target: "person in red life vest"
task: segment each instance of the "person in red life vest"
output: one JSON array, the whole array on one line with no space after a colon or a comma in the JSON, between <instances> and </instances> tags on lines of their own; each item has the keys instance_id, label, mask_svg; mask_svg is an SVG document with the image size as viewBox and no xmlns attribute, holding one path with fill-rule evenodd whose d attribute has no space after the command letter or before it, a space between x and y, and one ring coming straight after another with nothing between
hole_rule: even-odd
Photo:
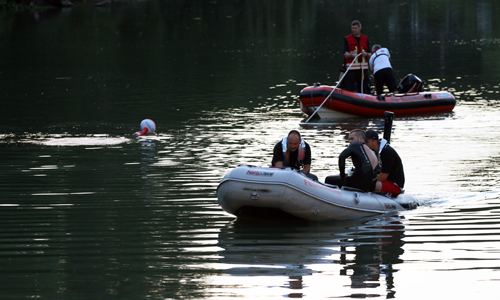
<instances>
[{"instance_id":1,"label":"person in red life vest","mask_svg":"<svg viewBox=\"0 0 500 300\"><path fill-rule=\"evenodd\" d=\"M339 187L346 186L356 188L368 192L374 191L376 184L378 171L379 171L378 159L374 152L365 144L365 135L363 130L355 129L349 133L349 146L339 154L338 164L340 175L332 175L325 178L325 183L338 186ZM345 162L348 157L350 157L354 165L353 173L346 176L345 169Z\"/></svg>"},{"instance_id":2,"label":"person in red life vest","mask_svg":"<svg viewBox=\"0 0 500 300\"><path fill-rule=\"evenodd\" d=\"M140 122L141 131L136 132L133 134L138 136L147 135L154 135L156 130L156 127L155 122L149 119L145 119Z\"/></svg>"},{"instance_id":3,"label":"person in red life vest","mask_svg":"<svg viewBox=\"0 0 500 300\"><path fill-rule=\"evenodd\" d=\"M378 134L372 130L365 131L365 144L379 156L379 163L381 163L381 170L377 177L377 181L375 191L380 191L391 194L394 197L398 196L402 191L405 181L405 179L402 161L397 152L389 145L385 139L379 140Z\"/></svg>"},{"instance_id":4,"label":"person in red life vest","mask_svg":"<svg viewBox=\"0 0 500 300\"><path fill-rule=\"evenodd\" d=\"M310 173L311 165L311 151L310 147L301 137L300 133L296 130L291 130L289 134L276 144L273 151L272 166L279 168L288 167L301 170L305 175L314 180L318 180L317 176Z\"/></svg>"},{"instance_id":5,"label":"person in red life vest","mask_svg":"<svg viewBox=\"0 0 500 300\"><path fill-rule=\"evenodd\" d=\"M368 63L371 53L368 38L366 35L361 34L362 27L360 21L356 20L351 23L351 29L352 33L344 38L344 68L347 69L352 62L352 65L342 81L342 87L346 90L367 93L365 94L371 93L371 86L368 71ZM356 56L361 53L361 55L356 58ZM363 87L361 86L361 82L363 82Z\"/></svg>"},{"instance_id":6,"label":"person in red life vest","mask_svg":"<svg viewBox=\"0 0 500 300\"><path fill-rule=\"evenodd\" d=\"M396 80L394 75L392 66L390 62L391 57L388 48L383 48L377 44L372 47L372 53L371 57L369 61L370 68L374 74L376 91L377 95L382 95L384 87L386 84L389 90L389 91L395 94L398 93Z\"/></svg>"}]
</instances>

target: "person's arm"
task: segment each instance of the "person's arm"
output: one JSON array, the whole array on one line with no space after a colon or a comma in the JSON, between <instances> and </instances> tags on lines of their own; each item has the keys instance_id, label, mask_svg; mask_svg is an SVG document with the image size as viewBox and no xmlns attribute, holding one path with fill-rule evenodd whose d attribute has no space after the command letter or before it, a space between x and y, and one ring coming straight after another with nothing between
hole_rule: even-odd
<instances>
[{"instance_id":1,"label":"person's arm","mask_svg":"<svg viewBox=\"0 0 500 300\"><path fill-rule=\"evenodd\" d=\"M284 157L283 155L281 141L280 142L276 144L273 150L272 166L274 166L278 168L282 168L283 167Z\"/></svg>"},{"instance_id":2,"label":"person's arm","mask_svg":"<svg viewBox=\"0 0 500 300\"><path fill-rule=\"evenodd\" d=\"M308 165L304 165L303 170L302 168L302 173L307 174L311 173L310 172L311 166L309 163Z\"/></svg>"},{"instance_id":3,"label":"person's arm","mask_svg":"<svg viewBox=\"0 0 500 300\"><path fill-rule=\"evenodd\" d=\"M377 181L381 181L380 182L387 180L387 179L389 175L388 173L381 173L377 175Z\"/></svg>"},{"instance_id":4,"label":"person's arm","mask_svg":"<svg viewBox=\"0 0 500 300\"><path fill-rule=\"evenodd\" d=\"M394 162L394 155L395 151L390 147L387 147L382 151L380 155L382 163L382 166L381 171L377 176L377 180L379 181L383 181L387 180L388 177L393 168Z\"/></svg>"},{"instance_id":5,"label":"person's arm","mask_svg":"<svg viewBox=\"0 0 500 300\"><path fill-rule=\"evenodd\" d=\"M340 178L344 178L346 177L345 168L345 160L346 159L342 160L339 157L339 174ZM340 162L342 161L342 163Z\"/></svg>"},{"instance_id":6,"label":"person's arm","mask_svg":"<svg viewBox=\"0 0 500 300\"><path fill-rule=\"evenodd\" d=\"M349 46L346 38L344 38L344 58L352 58L356 57L357 54L356 51L349 51Z\"/></svg>"},{"instance_id":7,"label":"person's arm","mask_svg":"<svg viewBox=\"0 0 500 300\"><path fill-rule=\"evenodd\" d=\"M343 150L339 156L338 162L339 170L339 174L341 178L345 178L346 177L345 170L345 161L347 157L350 157L351 153L351 148L349 147L344 150Z\"/></svg>"},{"instance_id":8,"label":"person's arm","mask_svg":"<svg viewBox=\"0 0 500 300\"><path fill-rule=\"evenodd\" d=\"M306 143L305 151L305 155L303 163L304 165L302 171L302 173L307 174L311 173L310 172L312 160L312 155L310 145Z\"/></svg>"}]
</instances>

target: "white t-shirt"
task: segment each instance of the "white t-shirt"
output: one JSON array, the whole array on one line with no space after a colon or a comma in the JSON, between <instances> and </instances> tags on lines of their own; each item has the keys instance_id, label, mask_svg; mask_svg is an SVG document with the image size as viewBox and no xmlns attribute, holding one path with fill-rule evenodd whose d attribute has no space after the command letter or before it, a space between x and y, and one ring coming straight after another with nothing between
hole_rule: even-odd
<instances>
[{"instance_id":1,"label":"white t-shirt","mask_svg":"<svg viewBox=\"0 0 500 300\"><path fill-rule=\"evenodd\" d=\"M377 50L371 55L369 62L370 67L374 74L378 71L385 68L392 68L390 61L390 54L388 49L386 48L381 48Z\"/></svg>"}]
</instances>

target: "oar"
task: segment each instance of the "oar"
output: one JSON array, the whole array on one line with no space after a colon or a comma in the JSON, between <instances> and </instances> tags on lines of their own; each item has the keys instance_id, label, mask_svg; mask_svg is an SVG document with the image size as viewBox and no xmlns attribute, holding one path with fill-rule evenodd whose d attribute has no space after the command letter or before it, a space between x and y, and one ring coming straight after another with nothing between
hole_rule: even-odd
<instances>
[{"instance_id":1,"label":"oar","mask_svg":"<svg viewBox=\"0 0 500 300\"><path fill-rule=\"evenodd\" d=\"M385 121L383 138L388 142L386 143L390 143L391 134L393 121L394 115L394 113L389 111L385 111L387 112L384 112L384 117Z\"/></svg>"},{"instance_id":2,"label":"oar","mask_svg":"<svg viewBox=\"0 0 500 300\"><path fill-rule=\"evenodd\" d=\"M304 122L306 123L315 115L327 100L333 93L337 87L342 81L342 80L347 73L358 56L359 56L363 53L359 53L353 60L343 75L338 83L333 89L331 92L325 99L312 115Z\"/></svg>"}]
</instances>

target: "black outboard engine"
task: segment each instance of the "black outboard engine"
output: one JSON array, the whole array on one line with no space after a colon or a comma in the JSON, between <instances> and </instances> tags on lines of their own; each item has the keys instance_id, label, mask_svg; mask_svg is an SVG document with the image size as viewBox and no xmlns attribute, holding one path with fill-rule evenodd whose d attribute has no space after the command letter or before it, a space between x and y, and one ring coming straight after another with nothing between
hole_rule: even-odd
<instances>
[{"instance_id":1,"label":"black outboard engine","mask_svg":"<svg viewBox=\"0 0 500 300\"><path fill-rule=\"evenodd\" d=\"M408 74L407 76L402 79L398 87L399 94L400 93L414 93L421 92L423 87L423 81L418 77L412 74Z\"/></svg>"}]
</instances>

